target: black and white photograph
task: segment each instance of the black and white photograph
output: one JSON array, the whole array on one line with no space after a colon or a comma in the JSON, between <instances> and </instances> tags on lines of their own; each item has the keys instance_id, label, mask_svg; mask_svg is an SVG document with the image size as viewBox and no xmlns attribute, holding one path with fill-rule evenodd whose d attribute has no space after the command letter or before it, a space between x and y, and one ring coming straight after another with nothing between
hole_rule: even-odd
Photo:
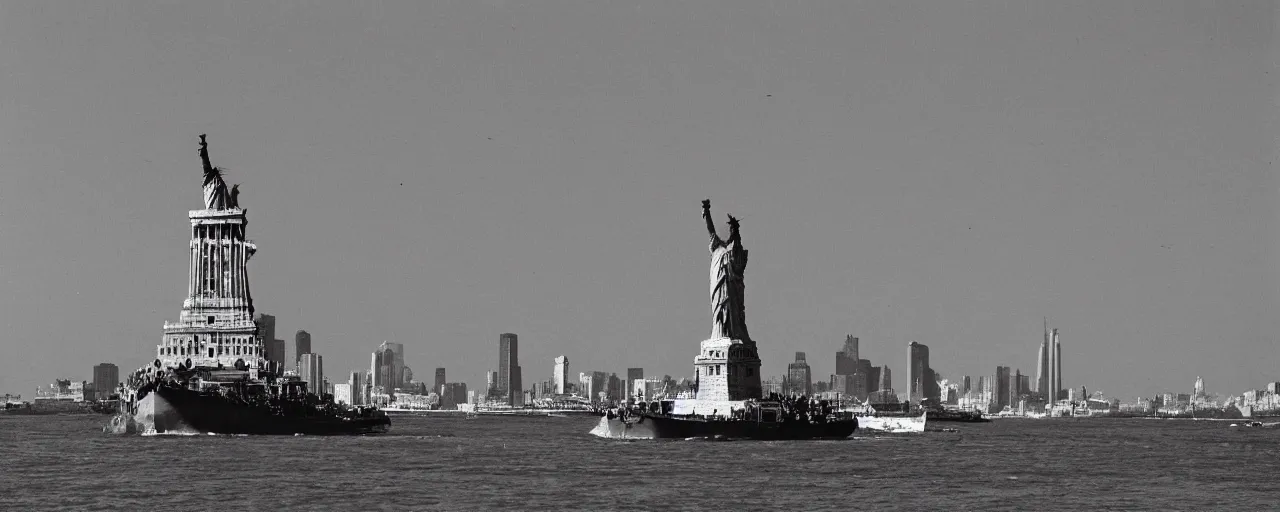
<instances>
[{"instance_id":1,"label":"black and white photograph","mask_svg":"<svg viewBox=\"0 0 1280 512\"><path fill-rule=\"evenodd\" d=\"M1280 8L1274 0L381 0L0 1L0 511L894 511L1275 510L1280 446Z\"/></svg>"}]
</instances>

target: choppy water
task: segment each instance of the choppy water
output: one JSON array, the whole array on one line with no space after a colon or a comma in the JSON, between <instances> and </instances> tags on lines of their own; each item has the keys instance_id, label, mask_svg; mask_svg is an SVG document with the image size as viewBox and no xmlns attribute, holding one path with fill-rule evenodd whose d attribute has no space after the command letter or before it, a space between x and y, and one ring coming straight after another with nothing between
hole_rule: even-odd
<instances>
[{"instance_id":1,"label":"choppy water","mask_svg":"<svg viewBox=\"0 0 1280 512\"><path fill-rule=\"evenodd\" d=\"M9 510L770 510L1099 510L1258 510L1279 508L1275 476L1280 470L1280 429L1229 428L1229 422L1161 420L1002 420L987 424L947 424L961 431L887 436L860 436L844 441L793 442L617 441L588 436L597 418L497 417L395 417L391 434L371 437L325 437L127 436L103 434L104 416L0 416L0 509Z\"/></svg>"}]
</instances>

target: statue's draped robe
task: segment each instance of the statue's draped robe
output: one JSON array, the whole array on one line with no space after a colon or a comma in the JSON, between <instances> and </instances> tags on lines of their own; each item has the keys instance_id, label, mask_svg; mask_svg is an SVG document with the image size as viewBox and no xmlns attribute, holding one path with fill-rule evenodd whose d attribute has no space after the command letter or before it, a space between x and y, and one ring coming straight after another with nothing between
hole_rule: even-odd
<instances>
[{"instance_id":1,"label":"statue's draped robe","mask_svg":"<svg viewBox=\"0 0 1280 512\"><path fill-rule=\"evenodd\" d=\"M207 209L212 210L222 210L228 208L228 194L226 185L222 177L216 176L207 176L203 188L204 201Z\"/></svg>"},{"instance_id":2,"label":"statue's draped robe","mask_svg":"<svg viewBox=\"0 0 1280 512\"><path fill-rule=\"evenodd\" d=\"M710 290L713 324L711 338L727 338L750 341L745 322L744 283L743 277L747 260L747 251L741 247L741 241L732 235L727 242L713 235L709 247L711 253Z\"/></svg>"}]
</instances>

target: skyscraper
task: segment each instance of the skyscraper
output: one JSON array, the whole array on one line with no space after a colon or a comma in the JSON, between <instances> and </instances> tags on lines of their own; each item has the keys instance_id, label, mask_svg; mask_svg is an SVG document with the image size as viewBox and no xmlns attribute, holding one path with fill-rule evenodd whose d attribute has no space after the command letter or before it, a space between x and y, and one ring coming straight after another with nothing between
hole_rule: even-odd
<instances>
[{"instance_id":1,"label":"skyscraper","mask_svg":"<svg viewBox=\"0 0 1280 512\"><path fill-rule=\"evenodd\" d=\"M842 349L836 353L836 375L854 375L857 370L857 363L859 359L859 338L855 337L851 335L847 335Z\"/></svg>"},{"instance_id":2,"label":"skyscraper","mask_svg":"<svg viewBox=\"0 0 1280 512\"><path fill-rule=\"evenodd\" d=\"M281 339L276 339L276 317L267 314L257 313L254 317L254 322L257 326L257 334L262 340L264 348L264 355L265 359L278 363L283 369L286 358L285 349L285 342Z\"/></svg>"},{"instance_id":3,"label":"skyscraper","mask_svg":"<svg viewBox=\"0 0 1280 512\"><path fill-rule=\"evenodd\" d=\"M487 398L493 399L497 399L499 394L498 381L498 372L494 371L486 371Z\"/></svg>"},{"instance_id":4,"label":"skyscraper","mask_svg":"<svg viewBox=\"0 0 1280 512\"><path fill-rule=\"evenodd\" d=\"M1039 355L1037 377L1037 392L1052 402L1063 398L1063 388L1061 354L1061 348L1057 329L1048 329L1046 317L1045 321L1044 340L1041 346Z\"/></svg>"},{"instance_id":5,"label":"skyscraper","mask_svg":"<svg viewBox=\"0 0 1280 512\"><path fill-rule=\"evenodd\" d=\"M438 393L443 393L443 387L446 382L446 368L436 368L434 380L433 387L432 391Z\"/></svg>"},{"instance_id":6,"label":"skyscraper","mask_svg":"<svg viewBox=\"0 0 1280 512\"><path fill-rule=\"evenodd\" d=\"M372 386L382 388L382 392L388 394L393 393L396 388L400 386L399 380L396 375L396 355L394 351L386 347L385 341L376 351L372 353L370 372Z\"/></svg>"},{"instance_id":7,"label":"skyscraper","mask_svg":"<svg viewBox=\"0 0 1280 512\"><path fill-rule=\"evenodd\" d=\"M307 387L310 392L319 395L325 394L322 362L322 358L320 354L312 353L308 352L301 355L298 369L300 378L307 383Z\"/></svg>"},{"instance_id":8,"label":"skyscraper","mask_svg":"<svg viewBox=\"0 0 1280 512\"><path fill-rule=\"evenodd\" d=\"M115 389L119 384L119 371L117 365L110 363L101 363L93 367L93 379L94 399L101 400L109 399L110 395L115 393Z\"/></svg>"},{"instance_id":9,"label":"skyscraper","mask_svg":"<svg viewBox=\"0 0 1280 512\"><path fill-rule=\"evenodd\" d=\"M1059 337L1058 329L1054 328L1052 332L1051 336L1052 344L1053 387L1054 401L1062 398L1064 388L1062 371L1061 348Z\"/></svg>"},{"instance_id":10,"label":"skyscraper","mask_svg":"<svg viewBox=\"0 0 1280 512\"><path fill-rule=\"evenodd\" d=\"M788 373L789 393L800 395L812 395L812 381L810 368L806 361L806 357L804 352L796 352L796 360L788 365Z\"/></svg>"},{"instance_id":11,"label":"skyscraper","mask_svg":"<svg viewBox=\"0 0 1280 512\"><path fill-rule=\"evenodd\" d=\"M379 346L378 350L383 353L383 364L389 366L387 373L388 377L383 385L390 389L404 386L407 380L405 379L404 346L402 343L395 343L384 340ZM389 351L390 355L386 355Z\"/></svg>"},{"instance_id":12,"label":"skyscraper","mask_svg":"<svg viewBox=\"0 0 1280 512\"><path fill-rule=\"evenodd\" d=\"M939 397L940 390L936 381L935 375L929 363L929 346L913 341L908 346L908 361L909 401L918 402L923 399L932 399L936 401Z\"/></svg>"},{"instance_id":13,"label":"skyscraper","mask_svg":"<svg viewBox=\"0 0 1280 512\"><path fill-rule=\"evenodd\" d=\"M997 366L994 378L994 391L995 395L994 402L997 409L1010 405L1010 389L1011 379L1010 368L1006 366Z\"/></svg>"},{"instance_id":14,"label":"skyscraper","mask_svg":"<svg viewBox=\"0 0 1280 512\"><path fill-rule=\"evenodd\" d=\"M524 405L524 390L522 386L522 367L519 365L514 365L511 370L510 385L513 386L510 392L511 399L509 403L513 406L519 407Z\"/></svg>"},{"instance_id":15,"label":"skyscraper","mask_svg":"<svg viewBox=\"0 0 1280 512\"><path fill-rule=\"evenodd\" d=\"M569 360L563 355L555 358L554 363L555 363L553 371L554 393L558 394L562 394L566 393L566 387L569 382Z\"/></svg>"},{"instance_id":16,"label":"skyscraper","mask_svg":"<svg viewBox=\"0 0 1280 512\"><path fill-rule=\"evenodd\" d=\"M859 358L859 338L847 335L841 350L836 352L836 373L831 380L834 391L861 399L866 399L868 392L873 391L878 383L878 377L874 382L871 373L871 361Z\"/></svg>"},{"instance_id":17,"label":"skyscraper","mask_svg":"<svg viewBox=\"0 0 1280 512\"><path fill-rule=\"evenodd\" d=\"M306 354L311 353L312 349L311 338L310 334L304 330L298 330L295 334L295 364L299 366L299 372L301 375L300 362L303 355Z\"/></svg>"},{"instance_id":18,"label":"skyscraper","mask_svg":"<svg viewBox=\"0 0 1280 512\"><path fill-rule=\"evenodd\" d=\"M444 383L439 394L439 403L441 409L450 410L457 409L458 404L466 403L468 394L465 383Z\"/></svg>"},{"instance_id":19,"label":"skyscraper","mask_svg":"<svg viewBox=\"0 0 1280 512\"><path fill-rule=\"evenodd\" d=\"M367 382L363 372L351 372L348 381L351 391L351 405L364 405L368 403L368 395Z\"/></svg>"},{"instance_id":20,"label":"skyscraper","mask_svg":"<svg viewBox=\"0 0 1280 512\"><path fill-rule=\"evenodd\" d=\"M502 333L499 339L499 357L497 386L500 394L508 403L513 405L520 400L516 396L522 394L523 388L519 381L518 370L518 339L515 333Z\"/></svg>"},{"instance_id":21,"label":"skyscraper","mask_svg":"<svg viewBox=\"0 0 1280 512\"><path fill-rule=\"evenodd\" d=\"M1051 398L1049 393L1051 376L1049 371L1050 335L1047 325L1047 317L1044 318L1044 326L1043 341L1039 348L1037 358L1037 394L1043 397L1047 400Z\"/></svg>"}]
</instances>

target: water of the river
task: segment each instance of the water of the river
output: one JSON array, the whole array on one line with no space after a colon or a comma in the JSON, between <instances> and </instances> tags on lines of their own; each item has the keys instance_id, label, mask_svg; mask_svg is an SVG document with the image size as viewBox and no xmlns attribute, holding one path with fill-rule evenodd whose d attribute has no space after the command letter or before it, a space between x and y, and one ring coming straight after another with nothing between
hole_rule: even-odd
<instances>
[{"instance_id":1,"label":"water of the river","mask_svg":"<svg viewBox=\"0 0 1280 512\"><path fill-rule=\"evenodd\" d=\"M395 417L391 434L366 437L320 437L132 436L103 434L104 416L0 416L0 510L875 510L1259 510L1280 508L1280 429L1229 427L1231 422L1174 420L1001 420L986 424L940 424L960 431L880 436L858 434L849 440L798 442L621 441L600 439L586 434L599 420L589 417Z\"/></svg>"}]
</instances>

